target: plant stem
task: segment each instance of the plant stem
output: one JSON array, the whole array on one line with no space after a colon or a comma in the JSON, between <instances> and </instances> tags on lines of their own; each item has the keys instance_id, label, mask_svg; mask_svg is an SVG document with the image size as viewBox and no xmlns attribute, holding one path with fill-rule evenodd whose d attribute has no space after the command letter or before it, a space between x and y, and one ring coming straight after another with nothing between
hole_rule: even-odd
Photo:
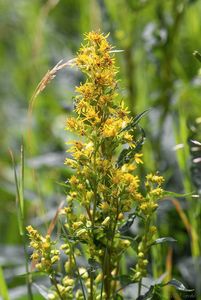
<instances>
[{"instance_id":1,"label":"plant stem","mask_svg":"<svg viewBox=\"0 0 201 300\"><path fill-rule=\"evenodd\" d=\"M90 271L90 300L93 300L93 293L94 295L93 286L93 280L94 282L93 277L92 271Z\"/></svg>"},{"instance_id":2,"label":"plant stem","mask_svg":"<svg viewBox=\"0 0 201 300\"><path fill-rule=\"evenodd\" d=\"M62 223L60 221L61 227L63 231L66 236L66 240L68 244L70 249L70 253L71 253L76 267L80 283L84 299L85 300L87 300L86 297L84 288L81 277L79 271L79 270L75 256L74 252L72 251L75 250L71 248L73 248L71 244L68 239L68 237L66 233L65 229Z\"/></svg>"},{"instance_id":3,"label":"plant stem","mask_svg":"<svg viewBox=\"0 0 201 300\"><path fill-rule=\"evenodd\" d=\"M147 250L148 252L147 243L149 228L151 220L150 216L148 216L145 221L144 230L144 240L143 238L144 248L143 246L144 250L144 254L146 257ZM141 293L142 279L141 277L138 284L138 297L139 297Z\"/></svg>"},{"instance_id":4,"label":"plant stem","mask_svg":"<svg viewBox=\"0 0 201 300\"><path fill-rule=\"evenodd\" d=\"M26 274L26 279L28 294L29 299L32 300L33 300L32 288L31 287L32 282L31 277L29 273L29 266L28 259L28 255L26 247L25 235L23 233L22 237L23 241L23 246L25 258L25 262Z\"/></svg>"},{"instance_id":5,"label":"plant stem","mask_svg":"<svg viewBox=\"0 0 201 300\"><path fill-rule=\"evenodd\" d=\"M61 300L64 300L58 288L56 278L55 280L54 274L51 274L51 279L56 289L58 295Z\"/></svg>"},{"instance_id":6,"label":"plant stem","mask_svg":"<svg viewBox=\"0 0 201 300\"><path fill-rule=\"evenodd\" d=\"M92 223L92 235L93 233L95 222L96 211L97 201L97 179L96 179L93 187L94 197L93 206ZM93 166L94 172L96 175L96 156L98 149L99 144L98 146L96 140L96 139L95 137L94 144L94 150L95 148L94 155L94 159Z\"/></svg>"},{"instance_id":7,"label":"plant stem","mask_svg":"<svg viewBox=\"0 0 201 300\"><path fill-rule=\"evenodd\" d=\"M92 220L92 237L93 239L94 231L95 221L96 215L97 197L97 180L96 178L93 189L94 195L93 207ZM94 299L93 294L94 296L94 291L93 286L94 280L93 275L91 270L90 273L90 300L92 300ZM96 173L96 154L98 150L98 146L96 142L96 138L95 137L94 144L95 148L94 155L94 161L93 165L95 173ZM93 256L92 257L93 259Z\"/></svg>"},{"instance_id":8,"label":"plant stem","mask_svg":"<svg viewBox=\"0 0 201 300\"><path fill-rule=\"evenodd\" d=\"M18 219L19 233L22 239L23 246L25 259L26 277L27 288L28 292L28 299L33 300L33 296L31 286L31 280L29 270L29 261L28 254L26 248L26 242L25 231L26 233L24 218L24 148L23 141L21 147L20 173L19 180L17 173L15 160L12 151L10 151L10 153L13 165L14 174L16 190L16 201L17 215Z\"/></svg>"},{"instance_id":9,"label":"plant stem","mask_svg":"<svg viewBox=\"0 0 201 300\"><path fill-rule=\"evenodd\" d=\"M74 252L73 251L72 249L72 255L74 260L78 275L82 291L84 299L85 300L86 300L86 297L83 284L82 281L79 271L79 270L75 256ZM70 243L69 244L70 246Z\"/></svg>"},{"instance_id":10,"label":"plant stem","mask_svg":"<svg viewBox=\"0 0 201 300\"><path fill-rule=\"evenodd\" d=\"M138 297L139 297L141 293L142 279L140 279L140 281L138 283Z\"/></svg>"}]
</instances>

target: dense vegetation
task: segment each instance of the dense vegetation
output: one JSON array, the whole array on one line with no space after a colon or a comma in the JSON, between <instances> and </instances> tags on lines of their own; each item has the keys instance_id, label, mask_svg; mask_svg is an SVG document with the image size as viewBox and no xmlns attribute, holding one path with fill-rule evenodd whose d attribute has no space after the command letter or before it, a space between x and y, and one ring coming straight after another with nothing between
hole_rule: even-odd
<instances>
[{"instance_id":1,"label":"dense vegetation","mask_svg":"<svg viewBox=\"0 0 201 300\"><path fill-rule=\"evenodd\" d=\"M164 194L153 220L157 228L156 240L162 237L172 237L163 243L159 240L158 245L152 247L148 257L149 262L146 277L145 286L149 287L156 279L161 278L159 282L168 282L175 278L179 281L173 281L161 291L156 293L162 299L201 299L201 243L200 239L201 229L201 139L200 62L200 57L197 51L201 52L200 25L201 5L199 1L175 0L161 1L157 0L137 1L131 0L49 1L4 0L0 2L1 18L1 44L0 48L1 74L0 80L1 106L1 141L0 204L1 211L0 224L0 294L3 299L31 299L31 288L34 299L43 299L50 283L42 273L35 273L32 279L34 283L30 284L30 277L25 276L29 258L32 252L25 227L30 224L44 235L51 232L55 239L62 231L61 224L56 222L56 215L61 205L69 195L67 184L73 174L72 169L64 165L68 143L75 138L74 133L64 132L66 118L72 118L76 95L73 89L86 79L79 71L68 66L51 75L58 75L37 97L33 97L35 88L48 69L52 69L62 58L64 62L74 59L83 39L83 33L98 30L105 33L110 32L108 39L116 51L115 55L119 68L117 76L119 100L123 99L130 110L130 119L149 109L139 121L146 138L143 148L143 164L137 165L136 176L145 182L147 174L157 172L165 178L163 189L173 192ZM137 268L137 252L128 249L121 263L121 274L126 274L127 267ZM143 230L142 223L135 220L127 233L131 239ZM124 299L135 299L138 293L135 285L125 290ZM125 276L121 278L121 285L129 283ZM16 170L18 190L16 193L16 181L12 170ZM184 286L195 291L186 295ZM141 287L140 294L146 294L146 287ZM105 134L110 135L112 131L110 127ZM12 164L12 153L17 163ZM98 257L94 254L95 262ZM91 267L98 267L92 263ZM140 161L141 157L135 156ZM155 290L160 289L158 285Z\"/></svg>"}]
</instances>

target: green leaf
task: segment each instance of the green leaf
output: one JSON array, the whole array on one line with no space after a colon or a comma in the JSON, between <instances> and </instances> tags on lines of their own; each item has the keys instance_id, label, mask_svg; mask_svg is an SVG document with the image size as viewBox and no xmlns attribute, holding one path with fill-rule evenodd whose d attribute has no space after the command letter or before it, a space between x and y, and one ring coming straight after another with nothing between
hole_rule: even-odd
<instances>
[{"instance_id":1,"label":"green leaf","mask_svg":"<svg viewBox=\"0 0 201 300\"><path fill-rule=\"evenodd\" d=\"M156 285L151 285L149 289L144 295L140 295L136 300L146 300L150 299L155 300L161 300L161 291L162 285L160 284L154 284Z\"/></svg>"},{"instance_id":2,"label":"green leaf","mask_svg":"<svg viewBox=\"0 0 201 300\"><path fill-rule=\"evenodd\" d=\"M187 289L184 285L184 284L179 281L175 279L173 279L171 280L166 284L174 287L176 288L176 289L182 292L191 293L195 291L192 289Z\"/></svg>"},{"instance_id":3,"label":"green leaf","mask_svg":"<svg viewBox=\"0 0 201 300\"><path fill-rule=\"evenodd\" d=\"M154 286L151 286L147 292L143 295L141 295L135 300L143 300L150 299L150 297L152 294Z\"/></svg>"},{"instance_id":4,"label":"green leaf","mask_svg":"<svg viewBox=\"0 0 201 300\"><path fill-rule=\"evenodd\" d=\"M48 299L46 300L50 299L48 297L49 292L47 288L45 286L36 284L37 283L33 283L33 287L34 285L38 291L40 295L44 297L44 299Z\"/></svg>"},{"instance_id":5,"label":"green leaf","mask_svg":"<svg viewBox=\"0 0 201 300\"><path fill-rule=\"evenodd\" d=\"M196 59L200 62L201 62L201 55L198 51L194 51L193 54Z\"/></svg>"},{"instance_id":6,"label":"green leaf","mask_svg":"<svg viewBox=\"0 0 201 300\"><path fill-rule=\"evenodd\" d=\"M30 272L17 275L15 276L21 278L25 278L29 275L33 278L37 278L42 276L46 276L47 274L45 272L39 271L34 271Z\"/></svg>"},{"instance_id":7,"label":"green leaf","mask_svg":"<svg viewBox=\"0 0 201 300\"><path fill-rule=\"evenodd\" d=\"M132 225L136 217L136 214L134 213L130 214L129 214L128 218L125 224L122 225L119 230L121 233L124 233L129 230L129 229Z\"/></svg>"},{"instance_id":8,"label":"green leaf","mask_svg":"<svg viewBox=\"0 0 201 300\"><path fill-rule=\"evenodd\" d=\"M113 50L109 51L109 53L120 53L125 51L123 50Z\"/></svg>"},{"instance_id":9,"label":"green leaf","mask_svg":"<svg viewBox=\"0 0 201 300\"><path fill-rule=\"evenodd\" d=\"M10 299L8 291L6 282L4 276L2 268L0 266L0 297L1 295L4 300L8 300Z\"/></svg>"},{"instance_id":10,"label":"green leaf","mask_svg":"<svg viewBox=\"0 0 201 300\"><path fill-rule=\"evenodd\" d=\"M16 189L16 199L17 215L19 230L21 236L23 236L24 231L23 224L23 219L21 203L23 202L21 198L22 194L21 195L22 189L22 184L20 184L17 173L17 169L15 161L14 156L11 150L10 149L10 153L12 161L14 174L14 177Z\"/></svg>"},{"instance_id":11,"label":"green leaf","mask_svg":"<svg viewBox=\"0 0 201 300\"><path fill-rule=\"evenodd\" d=\"M174 238L170 237L161 237L163 238L159 238L155 240L152 244L153 245L160 244L168 242L177 242Z\"/></svg>"},{"instance_id":12,"label":"green leaf","mask_svg":"<svg viewBox=\"0 0 201 300\"><path fill-rule=\"evenodd\" d=\"M125 162L126 164L126 162L128 158L128 156L130 152L130 148L126 149L123 149L120 154L117 161L117 167L121 167Z\"/></svg>"},{"instance_id":13,"label":"green leaf","mask_svg":"<svg viewBox=\"0 0 201 300\"><path fill-rule=\"evenodd\" d=\"M134 128L139 122L150 110L151 109L148 109L139 114L131 120L131 121L126 127L122 129L122 133L123 131L127 131Z\"/></svg>"},{"instance_id":14,"label":"green leaf","mask_svg":"<svg viewBox=\"0 0 201 300\"><path fill-rule=\"evenodd\" d=\"M190 196L194 193L193 192L191 193L182 194L168 191L164 191L163 193L163 197L170 197L181 198L185 197Z\"/></svg>"},{"instance_id":15,"label":"green leaf","mask_svg":"<svg viewBox=\"0 0 201 300\"><path fill-rule=\"evenodd\" d=\"M21 150L21 155L20 168L21 166L20 175L20 184L19 188L20 198L20 207L22 218L24 218L24 145L22 141Z\"/></svg>"},{"instance_id":16,"label":"green leaf","mask_svg":"<svg viewBox=\"0 0 201 300\"><path fill-rule=\"evenodd\" d=\"M124 299L122 295L118 294L117 293L114 297L114 300L123 300Z\"/></svg>"},{"instance_id":17,"label":"green leaf","mask_svg":"<svg viewBox=\"0 0 201 300\"><path fill-rule=\"evenodd\" d=\"M132 280L130 276L125 274L123 274L118 276L117 276L113 279L120 281L120 282L122 286L126 286L130 284L131 282L132 284Z\"/></svg>"},{"instance_id":18,"label":"green leaf","mask_svg":"<svg viewBox=\"0 0 201 300\"><path fill-rule=\"evenodd\" d=\"M195 140L190 140L193 144L197 146L201 146L201 143L199 141Z\"/></svg>"},{"instance_id":19,"label":"green leaf","mask_svg":"<svg viewBox=\"0 0 201 300\"><path fill-rule=\"evenodd\" d=\"M144 130L140 127L139 127L141 135L141 136L135 143L134 141L135 147L136 148L131 147L122 150L117 160L117 166L118 168L122 166L126 163L127 163L133 158L135 154L140 152L145 141L145 134Z\"/></svg>"}]
</instances>

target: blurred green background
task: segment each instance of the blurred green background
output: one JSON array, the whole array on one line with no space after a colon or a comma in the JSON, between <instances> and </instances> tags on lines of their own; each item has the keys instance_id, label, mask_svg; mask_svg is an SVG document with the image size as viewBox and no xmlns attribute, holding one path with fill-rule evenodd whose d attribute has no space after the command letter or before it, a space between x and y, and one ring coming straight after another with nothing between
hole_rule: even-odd
<instances>
[{"instance_id":1,"label":"blurred green background","mask_svg":"<svg viewBox=\"0 0 201 300\"><path fill-rule=\"evenodd\" d=\"M169 198L161 203L157 219L160 236L172 236L179 242L174 244L170 263L173 276L181 280L189 287L196 289L197 299L201 293L200 273L201 265L200 235L201 221L201 146L191 141L201 142L201 76L199 72L200 64L193 55L194 50L201 51L201 2L197 0L87 0L31 0L0 0L0 99L1 103L0 116L1 123L0 130L1 142L0 157L0 262L3 272L0 276L2 284L6 280L11 299L26 299L26 289L24 277L19 275L25 273L22 242L18 231L13 169L8 149L11 149L18 164L20 157L20 146L24 138L25 150L25 223L45 229L54 216L56 209L65 196L65 189L62 185L69 176L70 172L63 164L67 142L71 139L71 134L64 131L65 119L73 110L74 87L83 79L75 69L67 68L59 72L57 76L37 98L32 115L31 138L27 138L28 126L28 108L30 99L37 85L46 72L62 59L65 61L74 57L83 39L83 34L92 30L100 30L106 33L110 32L110 41L116 48L124 51L115 55L119 66L120 91L132 114L137 114L151 107L150 113L141 121L147 137L144 149L144 164L141 170L141 177L147 172L159 171L166 178L166 189L180 193L193 192L193 197L180 198L177 211ZM172 251L170 247L164 246L161 250L161 258L155 261L157 253L153 254L153 272L156 277L167 271L167 254ZM184 213L195 235L193 242L181 213Z\"/></svg>"}]
</instances>

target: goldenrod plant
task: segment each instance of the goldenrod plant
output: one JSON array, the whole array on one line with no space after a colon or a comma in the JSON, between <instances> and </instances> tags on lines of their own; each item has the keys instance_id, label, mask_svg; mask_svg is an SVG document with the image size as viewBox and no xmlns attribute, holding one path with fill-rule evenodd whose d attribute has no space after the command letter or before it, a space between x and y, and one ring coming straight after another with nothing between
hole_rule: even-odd
<instances>
[{"instance_id":1,"label":"goldenrod plant","mask_svg":"<svg viewBox=\"0 0 201 300\"><path fill-rule=\"evenodd\" d=\"M125 299L124 292L125 286L135 282L138 288L132 299L142 299L142 279L147 276L150 248L155 244L168 241L168 237L156 240L156 224L154 224L154 215L158 205L158 201L164 194L162 186L164 179L158 174L148 174L145 179L138 176L138 166L143 163L142 146L144 142L144 132L139 125L139 121L147 112L142 113L134 118L130 114L118 92L117 68L115 64L115 50L107 41L108 36L97 32L86 33L84 44L71 64L79 68L86 78L85 82L76 87L76 96L74 102L74 116L68 118L66 122L66 130L72 132L77 135L77 139L71 142L71 147L67 150L72 155L66 159L65 164L73 170L73 174L68 182L68 192L65 206L60 212L59 222L62 234L53 241L50 235L43 236L30 226L26 227L31 241L30 245L33 249L32 257L36 268L50 277L52 285L48 294L48 298L65 300L72 299L88 299L92 300L105 299ZM123 272L122 261L129 248L133 249L133 264L125 275ZM129 234L129 228L136 223L138 219L139 231L137 236ZM155 292L160 296L158 290L162 285L158 284L157 288L152 286L147 292L151 297ZM64 271L62 276L58 276L57 265L64 265ZM185 289L178 281L172 281L172 285Z\"/></svg>"}]
</instances>

